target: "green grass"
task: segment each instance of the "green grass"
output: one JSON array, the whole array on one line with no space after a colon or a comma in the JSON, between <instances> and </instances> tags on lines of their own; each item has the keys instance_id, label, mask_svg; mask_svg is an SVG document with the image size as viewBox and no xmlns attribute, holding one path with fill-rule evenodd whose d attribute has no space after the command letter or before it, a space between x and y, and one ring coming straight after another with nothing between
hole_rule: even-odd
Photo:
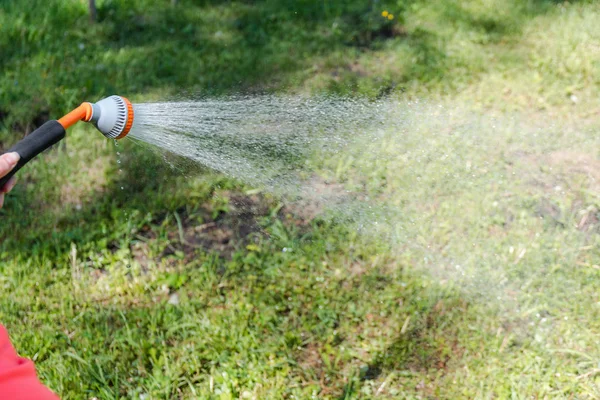
<instances>
[{"instance_id":1,"label":"green grass","mask_svg":"<svg viewBox=\"0 0 600 400\"><path fill-rule=\"evenodd\" d=\"M281 1L236 2L220 1L98 1L99 22L89 24L84 1L8 1L0 11L0 110L3 144L9 145L45 118L58 116L79 102L118 92L140 102L188 93L213 96L240 91L328 92L402 100L407 129L391 124L381 141L360 146L331 159L315 157L310 166L324 179L371 196L373 205L392 212L381 236L358 235L355 225L321 216L307 218L295 205L178 159L126 142L117 148L87 127L76 127L65 142L19 173L20 182L0 213L0 318L21 354L35 360L41 380L66 399L169 398L366 398L600 398L600 329L599 176L597 122L600 75L598 5L593 2L513 1L391 1L387 2ZM384 9L396 14L392 23L380 16Z\"/></svg>"}]
</instances>

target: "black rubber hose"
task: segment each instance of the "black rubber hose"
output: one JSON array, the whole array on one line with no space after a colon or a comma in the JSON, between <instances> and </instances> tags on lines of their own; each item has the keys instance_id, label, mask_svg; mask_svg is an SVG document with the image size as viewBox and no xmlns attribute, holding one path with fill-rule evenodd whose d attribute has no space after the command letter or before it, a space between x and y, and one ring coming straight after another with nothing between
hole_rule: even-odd
<instances>
[{"instance_id":1,"label":"black rubber hose","mask_svg":"<svg viewBox=\"0 0 600 400\"><path fill-rule=\"evenodd\" d=\"M61 124L56 120L52 120L45 123L27 136L6 152L16 152L20 155L20 159L16 166L5 176L0 179L0 189L4 186L12 176L28 162L42 152L58 142L65 137L65 130Z\"/></svg>"}]
</instances>

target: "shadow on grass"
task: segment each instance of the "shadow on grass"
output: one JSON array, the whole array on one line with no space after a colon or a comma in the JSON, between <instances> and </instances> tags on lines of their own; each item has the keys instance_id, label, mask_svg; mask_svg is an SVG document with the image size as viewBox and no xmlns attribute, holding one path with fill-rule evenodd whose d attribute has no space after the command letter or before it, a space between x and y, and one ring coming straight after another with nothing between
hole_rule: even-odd
<instances>
[{"instance_id":1,"label":"shadow on grass","mask_svg":"<svg viewBox=\"0 0 600 400\"><path fill-rule=\"evenodd\" d=\"M176 5L164 2L114 0L98 2L98 23L90 23L85 4L60 0L10 0L5 7L5 20L0 45L3 49L0 65L4 71L0 81L0 111L4 126L18 136L33 127L32 121L62 114L84 100L92 100L115 93L134 97L156 91L163 97L181 95L182 89L193 94L212 95L255 90L274 90L297 86L315 62L332 53L358 47L360 52L379 47L391 38L407 43L414 56L412 66L395 78L400 83L413 80L423 82L444 80L448 73L448 55L440 45L446 39L434 30L421 28L409 33L403 30L403 20L410 7L423 7L418 1L384 2L370 1L325 2L301 0L263 0L250 3L242 1L181 1ZM527 20L551 9L552 0L538 0L524 5L516 0L508 15L491 14L486 10L468 9L459 3L448 1L441 8L446 21L472 31L483 31L493 42L517 34ZM345 74L342 82L332 76L329 89L349 94L359 89L360 73ZM383 8L397 11L393 22L381 17ZM13 142L5 130L0 140Z\"/></svg>"},{"instance_id":2,"label":"shadow on grass","mask_svg":"<svg viewBox=\"0 0 600 400\"><path fill-rule=\"evenodd\" d=\"M234 262L225 265L216 259L202 258L199 265L185 265L176 271L188 279L176 289L185 300L176 307L168 303L168 294L155 289L165 281L158 280L150 283L149 294L124 298L125 304L88 300L88 291L94 293L100 288L84 288L76 295L55 296L44 292L44 281L52 282L50 268L47 264L42 267L42 284L34 288L40 293L41 304L32 309L28 302L17 302L7 313L11 324L22 326L20 318L26 313L30 324L42 323L41 330L22 329L20 340L27 343L27 355L36 353L38 365L51 382L63 381L63 394L89 390L90 396L101 391L111 392L111 397L132 397L131 390L146 390L157 383L152 380L161 373L161 391L166 399L175 397L191 383L205 389L210 376L224 371L236 377L235 398L244 389L255 385L245 367L253 363L265 378L274 381L283 364L285 368L284 386L310 388L302 393L316 393L321 398L353 398L368 381L385 379L391 372L403 376L423 376L446 370L450 359L460 357L459 329L464 329L468 307L458 294L433 285L424 287L418 276L409 271L390 277L386 269L370 269L359 275L348 273L344 279L334 278L332 272L322 267L321 260L342 250L309 245L306 254L276 252L283 241L251 256L237 254ZM378 347L378 341L387 346L370 361L360 356ZM47 313L44 307L56 308L63 300L74 306L55 313ZM56 377L64 368L81 373ZM328 232L316 229L311 240ZM41 338L53 338L39 350ZM109 298L112 291L103 289L102 294ZM316 276L325 277L325 282L314 281ZM75 331L77 335L71 338L68 333Z\"/></svg>"},{"instance_id":3,"label":"shadow on grass","mask_svg":"<svg viewBox=\"0 0 600 400\"><path fill-rule=\"evenodd\" d=\"M352 398L358 391L362 382L374 380L384 381L391 374L398 376L435 376L438 371L448 374L452 374L450 362L458 360L465 351L460 341L460 330L468 316L468 303L461 299L459 293L442 295L437 292L438 289L430 288L417 295L424 296L429 300L420 303L417 310L403 320L393 320L399 327L394 339L359 372L358 381L354 381L344 386L343 394L338 399ZM421 381L417 382L417 387L412 387L406 392L417 392L425 396L435 396L435 389Z\"/></svg>"},{"instance_id":4,"label":"shadow on grass","mask_svg":"<svg viewBox=\"0 0 600 400\"><path fill-rule=\"evenodd\" d=\"M0 81L0 101L5 125L12 128L27 127L32 120L42 114L59 115L85 99L93 99L114 93L132 96L158 90L163 96L179 95L181 90L208 95L245 91L260 86L260 90L285 86L293 73L309 65L311 60L344 45L342 38L348 36L344 30L332 36L328 31L335 19L349 11L360 14L371 9L370 2L352 2L328 6L324 3L299 0L283 2L261 1L255 3L223 1L183 1L174 6L166 2L112 0L98 3L98 23L89 23L84 4L65 2L61 0L22 0L9 2L5 9L7 20L0 46L4 49L0 64L6 71Z\"/></svg>"},{"instance_id":5,"label":"shadow on grass","mask_svg":"<svg viewBox=\"0 0 600 400\"><path fill-rule=\"evenodd\" d=\"M203 196L201 204L190 204L188 193L182 190L182 174L190 178L206 173L204 168L144 147L128 146L128 150L120 158L121 164L115 164L108 173L112 179L101 189L88 188L94 193L86 193L81 204L65 204L62 208L56 206L62 197L61 190L65 177L46 176L51 170L31 181L22 175L20 183L6 200L5 208L0 210L3 220L0 233L4 236L0 248L8 254L21 252L27 247L29 256L44 256L59 259L69 252L70 242L83 246L96 246L101 249L112 243L120 243L148 221L147 214L153 223L166 214L182 207L201 207L203 202L210 200L212 191L222 183L229 184L225 178L214 178L211 183L212 187ZM57 180L58 185L54 186L44 178Z\"/></svg>"}]
</instances>

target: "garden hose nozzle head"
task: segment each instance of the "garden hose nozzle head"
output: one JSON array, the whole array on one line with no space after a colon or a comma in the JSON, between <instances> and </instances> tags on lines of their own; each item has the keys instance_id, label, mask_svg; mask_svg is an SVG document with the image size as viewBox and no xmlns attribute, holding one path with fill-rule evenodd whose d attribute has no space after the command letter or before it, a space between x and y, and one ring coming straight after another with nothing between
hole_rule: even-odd
<instances>
[{"instance_id":1,"label":"garden hose nozzle head","mask_svg":"<svg viewBox=\"0 0 600 400\"><path fill-rule=\"evenodd\" d=\"M101 133L106 137L112 139L120 139L126 136L129 132L133 124L134 113L132 104L129 100L121 96L114 95L103 99L95 103L84 103L74 110L57 121L66 129L81 120L88 122L92 122Z\"/></svg>"},{"instance_id":2,"label":"garden hose nozzle head","mask_svg":"<svg viewBox=\"0 0 600 400\"><path fill-rule=\"evenodd\" d=\"M129 100L120 96L114 95L101 100L96 103L92 104L92 114L90 120L103 135L111 139L120 139L126 136L132 127L134 114L132 105Z\"/></svg>"}]
</instances>

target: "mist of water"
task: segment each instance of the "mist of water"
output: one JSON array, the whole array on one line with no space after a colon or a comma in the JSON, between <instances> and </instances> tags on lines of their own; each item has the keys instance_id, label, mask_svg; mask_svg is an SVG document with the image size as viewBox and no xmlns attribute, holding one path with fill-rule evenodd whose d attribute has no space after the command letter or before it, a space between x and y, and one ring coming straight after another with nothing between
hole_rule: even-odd
<instances>
[{"instance_id":1,"label":"mist of water","mask_svg":"<svg viewBox=\"0 0 600 400\"><path fill-rule=\"evenodd\" d=\"M276 194L295 206L300 213L309 208L351 223L355 229L389 245L392 251L403 256L407 254L441 281L449 280L469 288L471 292L497 298L536 279L538 273L524 266L519 279L515 279L515 271L524 255L523 235L501 240L475 228L490 216L509 212L512 206L510 192L521 189L522 182L536 180L535 169L542 163L544 154L576 144L582 149L591 144L589 135L576 130L569 135L545 121L535 121L515 115L489 116L462 106L391 100L348 99L332 97L253 96L205 100L135 104L135 123L129 136L182 156L248 184Z\"/></svg>"},{"instance_id":2,"label":"mist of water","mask_svg":"<svg viewBox=\"0 0 600 400\"><path fill-rule=\"evenodd\" d=\"M302 180L299 174L305 162L316 150L326 153L337 153L344 150L357 131L385 122L381 114L385 103L370 103L365 100L341 100L333 98L313 98L266 96L238 97L215 100L135 104L135 122L129 136L188 158L229 176L237 178L251 185L263 187L283 195L297 192Z\"/></svg>"}]
</instances>

